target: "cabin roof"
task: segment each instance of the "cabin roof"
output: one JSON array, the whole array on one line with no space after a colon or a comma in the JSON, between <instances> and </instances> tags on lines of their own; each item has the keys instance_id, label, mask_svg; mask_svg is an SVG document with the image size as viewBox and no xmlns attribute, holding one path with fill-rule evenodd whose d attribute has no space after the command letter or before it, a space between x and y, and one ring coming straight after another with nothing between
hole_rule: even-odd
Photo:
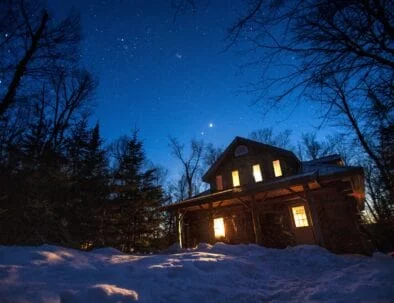
<instances>
[{"instance_id":1,"label":"cabin roof","mask_svg":"<svg viewBox=\"0 0 394 303\"><path fill-rule=\"evenodd\" d=\"M300 162L294 153L288 150L266 144L256 141L241 137L237 136L224 151L221 155L216 161L208 170L203 176L202 179L204 182L208 182L208 180L217 170L220 166L226 159L235 146L242 144L246 144L258 148L263 148L292 157L298 162Z\"/></svg>"}]
</instances>

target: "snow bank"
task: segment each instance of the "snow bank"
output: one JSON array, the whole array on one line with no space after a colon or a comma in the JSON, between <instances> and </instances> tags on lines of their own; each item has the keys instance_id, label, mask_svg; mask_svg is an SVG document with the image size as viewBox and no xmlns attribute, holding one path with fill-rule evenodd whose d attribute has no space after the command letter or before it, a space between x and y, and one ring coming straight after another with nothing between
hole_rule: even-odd
<instances>
[{"instance_id":1,"label":"snow bank","mask_svg":"<svg viewBox=\"0 0 394 303\"><path fill-rule=\"evenodd\" d=\"M373 258L354 255L338 256L316 246L299 246L282 250L264 248L256 245L229 245L218 243L215 245L201 244L196 249L184 250L174 247L162 254L145 256L123 254L114 249L101 249L90 252L85 252L54 246L45 245L40 247L8 247L0 246L0 303L16 302L74 303L93 302L268 302L314 302L318 301L331 302L394 302L394 258L377 253Z\"/></svg>"}]
</instances>

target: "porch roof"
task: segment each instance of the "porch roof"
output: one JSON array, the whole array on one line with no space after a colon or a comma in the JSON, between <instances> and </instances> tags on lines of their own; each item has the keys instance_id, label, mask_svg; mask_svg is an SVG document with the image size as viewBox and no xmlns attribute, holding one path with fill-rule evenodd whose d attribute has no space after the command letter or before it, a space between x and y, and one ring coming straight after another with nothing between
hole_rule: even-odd
<instances>
[{"instance_id":1,"label":"porch roof","mask_svg":"<svg viewBox=\"0 0 394 303\"><path fill-rule=\"evenodd\" d=\"M254 194L256 198L263 197L266 199L272 199L292 195L303 192L305 184L312 190L320 188L319 182L323 180L335 179L354 175L358 176L363 174L362 167L340 167L327 169L327 167L321 171L319 169L311 170L307 170L305 166L302 173L291 176L276 179L268 181L244 185L216 192L203 194L172 204L167 205L160 208L161 211L172 211L180 209L196 210L200 209L204 205L212 203L213 207L224 206L236 203L240 204L246 196L248 200Z\"/></svg>"}]
</instances>

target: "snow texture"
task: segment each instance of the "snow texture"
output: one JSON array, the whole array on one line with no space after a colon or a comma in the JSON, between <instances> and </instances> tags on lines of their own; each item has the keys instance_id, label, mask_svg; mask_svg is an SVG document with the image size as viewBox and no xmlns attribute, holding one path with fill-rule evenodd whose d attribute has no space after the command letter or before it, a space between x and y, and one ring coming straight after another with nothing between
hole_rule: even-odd
<instances>
[{"instance_id":1,"label":"snow texture","mask_svg":"<svg viewBox=\"0 0 394 303\"><path fill-rule=\"evenodd\" d=\"M21 302L54 302L58 303L111 302L270 302L394 302L394 258L381 254L376 254L372 257L353 255L335 255L322 248L315 246L299 246L282 250L265 248L255 245L229 245L219 243L215 245L201 244L196 249L182 250L174 245L168 250L156 255L128 255L111 248L99 249L92 252L85 252L54 246L45 245L38 247L10 247L0 246L0 303Z\"/></svg>"}]
</instances>

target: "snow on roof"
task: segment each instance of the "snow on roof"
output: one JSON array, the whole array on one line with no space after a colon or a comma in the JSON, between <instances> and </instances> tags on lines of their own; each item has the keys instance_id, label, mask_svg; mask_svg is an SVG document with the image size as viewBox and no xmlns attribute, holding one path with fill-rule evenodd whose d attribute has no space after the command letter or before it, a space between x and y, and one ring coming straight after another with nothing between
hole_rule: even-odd
<instances>
[{"instance_id":1,"label":"snow on roof","mask_svg":"<svg viewBox=\"0 0 394 303\"><path fill-rule=\"evenodd\" d=\"M195 249L181 250L173 247L171 252L154 255L127 255L113 249L103 249L87 252L47 245L36 247L0 246L0 302L62 302L75 303L90 302L101 303L130 302L305 302L392 302L394 295L394 258L381 254L376 254L372 257L356 255L335 255L320 247L306 245L283 249L270 249L255 245L229 245L218 243L214 245L201 244Z\"/></svg>"},{"instance_id":2,"label":"snow on roof","mask_svg":"<svg viewBox=\"0 0 394 303\"><path fill-rule=\"evenodd\" d=\"M341 166L334 164L327 164L323 163L318 159L316 160L310 161L306 161L301 163L302 169L302 173L310 172L315 171L317 172L319 176L325 176L330 175L355 171L362 171L362 167L352 166Z\"/></svg>"},{"instance_id":3,"label":"snow on roof","mask_svg":"<svg viewBox=\"0 0 394 303\"><path fill-rule=\"evenodd\" d=\"M342 161L342 157L338 154L332 154L327 156L321 157L317 159L305 161L302 162L305 163L316 164L319 163L325 163L335 161Z\"/></svg>"}]
</instances>

